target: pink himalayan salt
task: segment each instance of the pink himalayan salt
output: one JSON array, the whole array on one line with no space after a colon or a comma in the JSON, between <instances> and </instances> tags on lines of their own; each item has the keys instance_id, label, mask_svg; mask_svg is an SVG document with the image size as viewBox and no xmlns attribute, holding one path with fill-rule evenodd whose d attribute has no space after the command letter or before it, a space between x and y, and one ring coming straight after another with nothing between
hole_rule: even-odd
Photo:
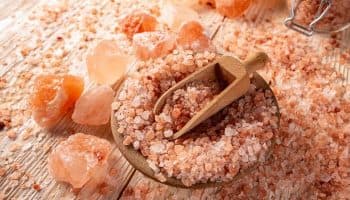
<instances>
[{"instance_id":1,"label":"pink himalayan salt","mask_svg":"<svg viewBox=\"0 0 350 200\"><path fill-rule=\"evenodd\" d=\"M89 181L96 183L102 183L108 171L108 159L112 149L111 144L107 141L97 137L81 133L73 134L66 140L60 143L51 153L48 158L48 168L50 173L57 181L61 181L69 183L75 188L81 188Z\"/></svg>"},{"instance_id":2,"label":"pink himalayan salt","mask_svg":"<svg viewBox=\"0 0 350 200\"><path fill-rule=\"evenodd\" d=\"M141 33L134 35L133 42L133 46L135 50L136 54L137 57L142 60L148 60L146 59L161 57L170 53L175 47L175 40L170 35L160 32L144 32L146 33Z\"/></svg>"},{"instance_id":3,"label":"pink himalayan salt","mask_svg":"<svg viewBox=\"0 0 350 200\"><path fill-rule=\"evenodd\" d=\"M113 84L124 74L127 69L128 65L130 65L133 61L132 57L123 53L118 46L115 41L109 40L103 40L96 46L92 53L88 55L86 60L88 72L90 79L97 83L104 84Z\"/></svg>"},{"instance_id":4,"label":"pink himalayan salt","mask_svg":"<svg viewBox=\"0 0 350 200\"><path fill-rule=\"evenodd\" d=\"M243 15L246 10L251 6L252 2L252 0L216 0L215 2L217 11L224 16L231 18L239 17L239 16Z\"/></svg>"},{"instance_id":5,"label":"pink himalayan salt","mask_svg":"<svg viewBox=\"0 0 350 200\"><path fill-rule=\"evenodd\" d=\"M181 2L176 1L165 1L161 7L160 13L161 13L160 17L160 21L164 23L173 31L177 32L183 23L187 22L188 21L195 21L199 20L199 16L197 12L192 9L187 5L184 5L181 0Z\"/></svg>"},{"instance_id":6,"label":"pink himalayan salt","mask_svg":"<svg viewBox=\"0 0 350 200\"><path fill-rule=\"evenodd\" d=\"M204 33L204 29L199 22L195 21L189 21L185 23L181 26L181 27L177 37L177 45L181 46L184 49L189 49L197 51L204 51L210 49L211 45L209 37L207 37Z\"/></svg>"},{"instance_id":7,"label":"pink himalayan salt","mask_svg":"<svg viewBox=\"0 0 350 200\"><path fill-rule=\"evenodd\" d=\"M111 105L113 101L114 92L111 87L105 85L101 85L89 90L82 95L76 102L74 111L72 117L73 121L80 124L91 125L98 125L107 124L109 121L111 110Z\"/></svg>"}]
</instances>

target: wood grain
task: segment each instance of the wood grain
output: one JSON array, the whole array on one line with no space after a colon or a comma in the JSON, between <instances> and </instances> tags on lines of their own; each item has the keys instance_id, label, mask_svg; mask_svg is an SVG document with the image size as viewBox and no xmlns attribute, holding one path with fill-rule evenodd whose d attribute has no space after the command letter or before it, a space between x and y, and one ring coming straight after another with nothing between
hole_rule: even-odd
<instances>
[{"instance_id":1,"label":"wood grain","mask_svg":"<svg viewBox=\"0 0 350 200\"><path fill-rule=\"evenodd\" d=\"M63 120L54 128L50 130L40 130L36 133L36 137L32 142L29 150L16 152L5 156L10 157L11 163L19 163L22 167L20 169L31 177L42 187L40 192L33 190L30 184L29 188L21 188L21 181L13 180L8 177L17 170L10 169L6 171L8 176L1 177L0 182L0 189L8 199L14 198L19 199L62 199L63 197L72 198L79 198L83 196L85 188L75 196L68 185L55 182L47 172L46 165L46 159L50 149L55 147L62 139L67 137L70 133L81 132L97 135L105 138L113 142L110 131L110 126L98 127L89 127L77 125L70 121L68 117ZM35 55L42 56L51 47L55 46L60 47L57 43L57 37L65 34L72 30L77 29L79 25L78 21L67 26L66 21L74 17L78 14L82 14L89 11L85 9L86 4L91 4L91 1L85 4L83 1L75 1L71 6L69 12L65 13L52 25L47 27L46 32L46 37L43 44L30 52L30 55ZM97 190L93 195L94 199L106 198L109 199L119 196L130 177L133 173L133 169L130 166L120 154L118 150L114 147L113 156L118 159L112 160L112 168L118 169L118 174L114 179L115 186L111 192L103 196L99 195ZM10 80L23 72L30 72L34 73L37 68L27 64L27 59L21 57L17 59L16 54L18 53L20 41L16 43L13 49L6 47L10 50L5 53L4 57L11 57L10 61L5 67L1 68L1 77ZM71 44L75 47L68 52L67 56L63 60L63 65L66 66L71 64L73 65L82 61L84 52L86 53L87 48L80 48L78 39L75 44ZM120 4L114 4L110 1L95 1L100 6L99 10L105 10L105 16L114 15ZM20 89L22 98L21 104L25 107L27 97L30 93L31 82L27 87ZM6 149L12 144L3 133L1 136L1 141L0 145L2 149ZM1 107L13 109L12 99L2 99ZM70 69L66 67L62 67L62 69L58 69L55 73L67 73ZM14 82L9 85L10 90L17 90L18 85ZM23 39L20 34L16 36L8 36L14 40ZM29 120L29 124L23 124L22 130L27 125L35 126ZM1 91L2 94L9 94L7 89ZM43 69L43 72L50 73L51 69ZM23 26L27 28L35 29L35 27L27 26ZM82 77L86 72L81 72ZM105 8L109 7L108 12ZM90 83L87 87L91 87Z\"/></svg>"},{"instance_id":2,"label":"wood grain","mask_svg":"<svg viewBox=\"0 0 350 200\"><path fill-rule=\"evenodd\" d=\"M6 174L0 178L0 197L3 192L7 199L85 199L88 188L84 188L79 192L73 192L67 184L58 183L47 173L46 162L48 153L63 139L76 132L82 132L99 136L107 139L113 143L109 125L98 127L90 127L78 125L69 120L69 115L54 128L50 130L43 130L36 126L32 119L25 112L27 108L26 100L30 94L33 81L30 77L27 82L20 81L20 75L25 74L32 74L34 78L37 73L53 73L57 74L74 73L85 77L86 73L84 66L84 57L88 49L95 44L101 35L114 33L113 21L117 21L117 16L129 9L138 6L145 7L156 0L148 1L136 0L128 1L118 0L114 1L108 0L78 0L70 1L69 9L61 15L53 22L41 27L34 23L24 20L34 11L38 11L44 0L0 0L0 77L9 83L5 88L0 89L0 109L11 109L13 128L17 135L17 140L13 141L7 137L5 131L0 131L0 167L9 166L6 170ZM101 195L96 189L87 199L118 199L124 193L123 198L128 198L128 188L142 186L142 182L146 181L151 192L148 197L152 199L165 199L169 198L184 199L211 199L221 188L215 188L192 190L182 189L166 186L146 178L132 167L121 155L114 145L111 168L117 169L117 173L113 178L113 189L105 195ZM28 58L33 57L43 58L48 50L61 48L66 45L72 47L67 50L67 55L63 58L59 68L54 68L47 65L32 64ZM200 14L201 20L213 40L217 32L223 23L223 18L213 10L202 10ZM93 34L87 30L81 29L82 17L91 13L90 5L94 4L102 14L94 24L98 34ZM35 32L39 28L43 29L41 38L43 42L29 51L27 56L21 56L22 45L32 40ZM329 56L327 62L332 63L336 69L344 74L348 84L350 81L349 64L345 65L337 64L340 53L336 52ZM91 42L86 46L81 45L83 39L71 40L62 43L57 41L58 37L71 38L71 32L80 37L90 38ZM341 36L347 40L339 51L349 51L350 29ZM20 184L28 183L27 179L40 185L41 190L37 191L32 188L32 183L27 188ZM8 150L16 143L20 143L20 149L12 152ZM16 172L21 172L19 181L10 177ZM33 136L28 139L23 139L26 131L32 132ZM22 122L17 122L18 114L23 114ZM87 87L94 86L88 83Z\"/></svg>"},{"instance_id":3,"label":"wood grain","mask_svg":"<svg viewBox=\"0 0 350 200\"><path fill-rule=\"evenodd\" d=\"M43 42L30 50L28 56L21 56L20 52L24 44L32 39L32 33L37 29L36 24L23 20L34 11L40 10L43 2L35 1L2 1L0 8L8 10L1 15L2 19L11 19L8 24L1 27L0 37L1 51L0 55L1 61L0 76L6 80L11 80L6 89L0 90L0 95L8 97L1 99L0 109L10 109L15 113L26 110L26 100L30 94L33 78L24 86L18 83L19 75L23 73L35 74L38 70L44 73L55 73L62 74L72 71L82 76L86 75L86 70L79 68L88 49L96 43L94 42L83 48L79 45L79 39L70 44L73 48L69 50L62 61L60 69L33 65L29 63L28 57L44 57L46 52L53 48L60 48L64 45L56 41L58 37L68 37L73 30L79 30L79 35L91 35L87 30L80 31L80 21L78 17L90 12L87 7L91 4L96 4L98 9L104 12L96 23L96 29L112 33L115 27L106 27L104 21L109 20L116 20L115 16L136 4L147 7L148 1L131 1L127 2L119 1L115 2L106 0L102 1L93 0L83 1L70 1L69 10L57 18L54 22L42 27L44 33L40 38ZM0 178L0 191L5 195L6 199L82 199L86 198L86 193L92 193L85 187L79 192L73 193L69 185L55 182L48 173L46 168L47 156L51 149L58 145L59 141L67 137L72 133L79 132L96 135L112 141L109 125L102 127L88 127L75 124L69 119L69 115L50 131L41 129L27 116L22 125L12 127L18 133L18 137L22 138L22 131L28 128L33 132L34 138L29 139L31 145L27 145L28 141L24 142L18 151L1 153L1 158L9 158L8 165L16 164L20 165L20 170L11 167L7 169L5 176ZM112 168L117 169L117 174L114 178L114 188L106 195L100 195L96 189L88 198L97 199L115 199L119 197L135 171L121 155L119 151L114 147L113 153ZM209 34L213 34L222 20L220 16L205 9L200 15L206 26ZM5 134L0 134L0 148L8 150L14 142L10 141ZM19 171L30 178L14 180L9 177ZM33 190L32 183L25 187L26 179L40 185L40 192ZM22 13L18 16L13 18L7 16L14 11ZM92 88L92 83L87 85Z\"/></svg>"}]
</instances>

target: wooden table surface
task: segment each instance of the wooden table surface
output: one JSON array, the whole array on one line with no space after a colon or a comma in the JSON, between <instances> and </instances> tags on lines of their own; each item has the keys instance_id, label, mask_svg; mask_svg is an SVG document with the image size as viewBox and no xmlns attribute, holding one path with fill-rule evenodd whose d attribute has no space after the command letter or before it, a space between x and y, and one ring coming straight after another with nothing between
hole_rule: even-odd
<instances>
[{"instance_id":1,"label":"wooden table surface","mask_svg":"<svg viewBox=\"0 0 350 200\"><path fill-rule=\"evenodd\" d=\"M38 128L30 117L30 113L26 109L26 101L30 93L35 74L42 73L64 74L69 72L81 75L87 74L84 68L84 57L89 47L93 46L96 38L102 37L101 34L92 39L94 34L82 27L82 23L90 18L83 19L85 14L91 12L91 5L103 12L95 24L95 29L101 29L109 34L113 33L113 27L109 27L120 13L136 4L147 4L147 1L80 0L70 1L68 10L57 15L55 20L48 22L44 27L38 27L37 18L30 21L26 20L32 13L42 10L42 0L1 0L0 4L0 118L6 116L10 111L11 121L11 128L0 132L0 168L3 172L3 176L0 171L0 198L9 199L73 199L86 198L86 187L79 191L72 191L67 184L57 183L48 173L46 166L48 153L64 138L74 132L80 132L97 135L113 142L109 125L101 127L89 127L76 125L66 118L60 122L58 126L51 130L45 130ZM112 167L116 172L113 189L104 196L97 190L87 199L119 199L125 189L133 186L145 180L150 181L155 191L153 195L154 199L164 199L176 194L177 199L206 198L212 193L218 192L218 188L191 190L162 186L154 181L148 180L131 166L114 146L113 153L114 158ZM200 13L201 19L214 40L219 27L225 22L224 18L212 10L206 10ZM67 50L61 60L52 60L51 52L62 47ZM78 39L61 42L60 38L69 37ZM81 40L91 40L91 45L82 45ZM349 75L345 67L338 66L345 74ZM14 131L14 136L9 133L9 129ZM1 84L5 82L5 87ZM88 87L92 87L89 82Z\"/></svg>"}]
</instances>

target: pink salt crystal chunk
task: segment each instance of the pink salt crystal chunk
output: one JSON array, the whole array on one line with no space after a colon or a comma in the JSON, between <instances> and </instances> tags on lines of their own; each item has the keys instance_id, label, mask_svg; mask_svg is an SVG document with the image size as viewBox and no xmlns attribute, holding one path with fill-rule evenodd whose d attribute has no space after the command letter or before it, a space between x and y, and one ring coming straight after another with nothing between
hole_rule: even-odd
<instances>
[{"instance_id":1,"label":"pink salt crystal chunk","mask_svg":"<svg viewBox=\"0 0 350 200\"><path fill-rule=\"evenodd\" d=\"M104 85L93 88L88 91L81 96L76 102L74 111L72 117L73 121L80 124L91 125L100 125L108 123L109 121L111 110L111 105L113 101L114 92L111 87Z\"/></svg>"},{"instance_id":2,"label":"pink salt crystal chunk","mask_svg":"<svg viewBox=\"0 0 350 200\"><path fill-rule=\"evenodd\" d=\"M161 11L160 21L164 23L173 31L177 32L183 23L194 20L195 21L199 20L199 16L197 12L192 9L188 6L185 6L183 3L176 1L165 1L161 8L160 13Z\"/></svg>"},{"instance_id":3,"label":"pink salt crystal chunk","mask_svg":"<svg viewBox=\"0 0 350 200\"><path fill-rule=\"evenodd\" d=\"M143 32L145 33L141 33L134 35L133 42L133 46L135 50L136 54L137 57L142 60L146 60L152 58L156 58L161 57L170 53L175 47L175 40L169 35L165 33L159 32Z\"/></svg>"},{"instance_id":4,"label":"pink salt crystal chunk","mask_svg":"<svg viewBox=\"0 0 350 200\"><path fill-rule=\"evenodd\" d=\"M121 78L126 71L128 66L132 63L133 59L132 56L127 55L123 53L115 42L111 40L104 40L99 43L92 52L92 53L88 55L86 60L87 64L88 73L91 80L95 81L96 83L105 84L113 84L119 79Z\"/></svg>"},{"instance_id":5,"label":"pink salt crystal chunk","mask_svg":"<svg viewBox=\"0 0 350 200\"><path fill-rule=\"evenodd\" d=\"M48 168L50 173L57 181L61 181L69 183L75 188L82 188L87 182L102 183L108 171L108 159L112 148L110 143L103 139L94 136L78 133L71 136L66 140L60 143L51 153L48 158Z\"/></svg>"},{"instance_id":6,"label":"pink salt crystal chunk","mask_svg":"<svg viewBox=\"0 0 350 200\"><path fill-rule=\"evenodd\" d=\"M184 49L189 49L199 51L204 51L210 49L211 47L210 39L204 33L204 29L199 22L195 21L188 21L182 25L178 34L177 41L177 45L181 46Z\"/></svg>"}]
</instances>

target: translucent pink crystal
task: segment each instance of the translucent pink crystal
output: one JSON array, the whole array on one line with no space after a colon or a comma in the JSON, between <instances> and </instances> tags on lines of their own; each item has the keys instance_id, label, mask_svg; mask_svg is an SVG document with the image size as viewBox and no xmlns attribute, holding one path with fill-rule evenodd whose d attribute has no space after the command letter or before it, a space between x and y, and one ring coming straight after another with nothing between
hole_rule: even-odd
<instances>
[{"instance_id":1,"label":"translucent pink crystal","mask_svg":"<svg viewBox=\"0 0 350 200\"><path fill-rule=\"evenodd\" d=\"M240 16L248 9L253 1L251 0L217 0L215 1L216 5L216 8L219 13L227 17L232 18Z\"/></svg>"},{"instance_id":2,"label":"translucent pink crystal","mask_svg":"<svg viewBox=\"0 0 350 200\"><path fill-rule=\"evenodd\" d=\"M78 133L71 136L66 140L60 143L51 153L48 158L48 168L50 173L57 181L61 181L69 183L75 188L80 188L85 185L89 180L98 183L102 183L108 171L108 159L112 149L111 145L107 140L81 133Z\"/></svg>"},{"instance_id":3,"label":"translucent pink crystal","mask_svg":"<svg viewBox=\"0 0 350 200\"><path fill-rule=\"evenodd\" d=\"M113 101L114 92L111 87L104 85L98 86L84 93L76 102L74 111L72 117L73 121L80 124L91 125L98 125L107 124L109 121L111 110L111 105Z\"/></svg>"},{"instance_id":4,"label":"translucent pink crystal","mask_svg":"<svg viewBox=\"0 0 350 200\"><path fill-rule=\"evenodd\" d=\"M204 29L200 23L196 21L188 21L182 25L178 34L177 40L177 44L183 48L185 49L189 49L198 51L202 51L207 50L211 48L210 38L206 36L204 32Z\"/></svg>"},{"instance_id":5,"label":"translucent pink crystal","mask_svg":"<svg viewBox=\"0 0 350 200\"><path fill-rule=\"evenodd\" d=\"M169 28L174 31L177 32L182 24L185 22L195 20L199 20L199 16L198 13L189 7L188 6L184 6L184 4L179 2L174 3L174 1L165 1L161 7L160 13L161 11L160 21L168 25Z\"/></svg>"},{"instance_id":6,"label":"translucent pink crystal","mask_svg":"<svg viewBox=\"0 0 350 200\"><path fill-rule=\"evenodd\" d=\"M146 33L141 33L134 35L133 42L133 44L136 54L137 57L142 60L146 60L151 58L155 58L163 56L171 52L175 47L175 39L169 35L165 33L159 32L144 32Z\"/></svg>"},{"instance_id":7,"label":"translucent pink crystal","mask_svg":"<svg viewBox=\"0 0 350 200\"><path fill-rule=\"evenodd\" d=\"M132 57L122 52L115 41L108 40L104 40L99 43L93 51L92 53L87 56L87 66L88 72L90 79L98 83L103 84L113 84L124 74L127 69L128 65L132 63L133 59Z\"/></svg>"}]
</instances>

